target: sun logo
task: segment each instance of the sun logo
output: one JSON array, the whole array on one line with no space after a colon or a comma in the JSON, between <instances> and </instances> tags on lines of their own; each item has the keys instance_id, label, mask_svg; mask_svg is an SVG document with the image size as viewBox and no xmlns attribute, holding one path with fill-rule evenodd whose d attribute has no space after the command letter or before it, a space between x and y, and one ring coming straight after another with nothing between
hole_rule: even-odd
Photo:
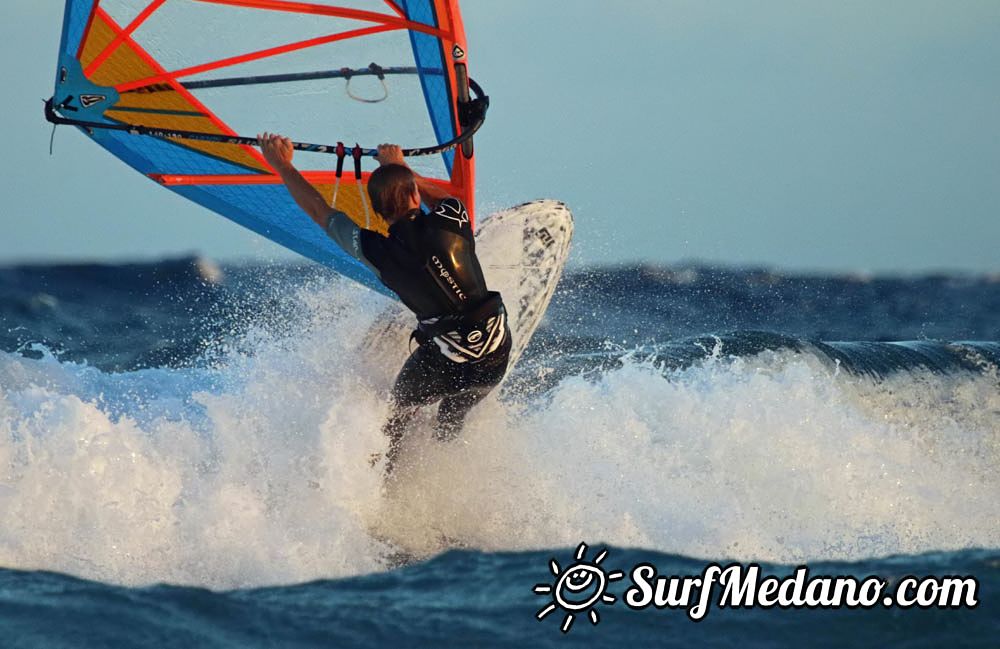
<instances>
[{"instance_id":1,"label":"sun logo","mask_svg":"<svg viewBox=\"0 0 1000 649\"><path fill-rule=\"evenodd\" d=\"M581 543L577 549L574 563L562 570L554 558L550 560L549 567L556 580L555 584L538 584L532 589L535 594L552 596L552 601L537 612L536 617L540 621L559 607L567 613L561 628L562 633L568 633L577 613L586 611L592 624L598 625L600 617L595 607L597 603L613 604L616 600L615 596L607 593L609 582L624 578L623 572L617 571L608 573L599 565L606 557L608 553L607 549L600 552L591 563L585 560L587 549L586 543Z\"/></svg>"}]
</instances>

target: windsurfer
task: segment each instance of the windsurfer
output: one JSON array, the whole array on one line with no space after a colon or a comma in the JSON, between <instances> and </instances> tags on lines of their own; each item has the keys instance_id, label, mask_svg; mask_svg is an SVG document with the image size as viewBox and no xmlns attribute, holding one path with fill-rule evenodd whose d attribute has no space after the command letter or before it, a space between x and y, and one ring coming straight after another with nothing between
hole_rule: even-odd
<instances>
[{"instance_id":1,"label":"windsurfer","mask_svg":"<svg viewBox=\"0 0 1000 649\"><path fill-rule=\"evenodd\" d=\"M468 412L500 382L506 372L511 346L511 336L501 295L488 290L478 258L469 216L463 203L435 183L414 173L407 165L398 146L386 144L378 148L379 167L368 179L368 193L373 208L389 225L388 236L358 227L346 214L329 205L321 195L294 167L291 141L279 135L265 133L258 137L265 159L278 172L294 200L343 250L367 266L417 316L418 324L411 339L419 343L398 374L391 395L391 412L383 429L389 440L385 474L391 475L409 422L421 407L439 402L435 435L442 440L453 439L460 431Z\"/></svg>"}]
</instances>

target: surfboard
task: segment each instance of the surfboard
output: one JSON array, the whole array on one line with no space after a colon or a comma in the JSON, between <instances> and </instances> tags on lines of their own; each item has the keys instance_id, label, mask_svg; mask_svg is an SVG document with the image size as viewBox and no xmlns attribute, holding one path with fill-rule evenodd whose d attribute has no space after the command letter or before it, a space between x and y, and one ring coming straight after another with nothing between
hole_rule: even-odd
<instances>
[{"instance_id":1,"label":"surfboard","mask_svg":"<svg viewBox=\"0 0 1000 649\"><path fill-rule=\"evenodd\" d=\"M508 320L513 341L509 367L513 368L523 353L540 323L556 288L569 255L574 226L572 214L565 204L554 200L536 200L496 213L481 222L476 233L476 249L489 289L501 292L508 312ZM415 316L400 303L394 303L384 311L365 337L365 346L380 357L394 371L401 366L409 352L409 338L416 324Z\"/></svg>"}]
</instances>

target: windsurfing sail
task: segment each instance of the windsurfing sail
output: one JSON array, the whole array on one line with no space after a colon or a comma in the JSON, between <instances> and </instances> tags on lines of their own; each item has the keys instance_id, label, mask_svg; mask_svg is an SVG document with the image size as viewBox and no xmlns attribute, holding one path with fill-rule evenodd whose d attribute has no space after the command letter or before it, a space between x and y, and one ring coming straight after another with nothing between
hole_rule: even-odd
<instances>
[{"instance_id":1,"label":"windsurfing sail","mask_svg":"<svg viewBox=\"0 0 1000 649\"><path fill-rule=\"evenodd\" d=\"M289 0L66 0L54 96L45 106L49 121L75 125L119 159L161 185L265 237L371 287L386 292L363 266L340 250L297 206L255 146L255 134L266 131L283 133L296 141L296 165L329 202L349 215L359 226L385 233L386 223L372 210L366 189L375 143L392 141L403 146L415 170L434 180L464 202L474 217L474 134L483 123L488 100L468 75L468 50L457 0L347 0L302 2Z\"/></svg>"}]
</instances>

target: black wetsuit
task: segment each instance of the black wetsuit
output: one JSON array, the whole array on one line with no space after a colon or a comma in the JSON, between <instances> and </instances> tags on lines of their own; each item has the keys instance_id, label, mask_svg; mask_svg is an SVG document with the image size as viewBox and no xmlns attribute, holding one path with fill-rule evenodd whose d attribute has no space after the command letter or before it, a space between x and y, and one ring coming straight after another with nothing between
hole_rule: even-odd
<instances>
[{"instance_id":1,"label":"black wetsuit","mask_svg":"<svg viewBox=\"0 0 1000 649\"><path fill-rule=\"evenodd\" d=\"M466 414L500 382L507 369L511 338L503 302L498 293L488 291L475 250L474 238L466 208L457 198L447 198L429 213L417 210L391 225L388 237L360 228L341 212L332 212L326 232L347 252L367 265L417 316L418 326L413 335L419 345L402 367L393 389L394 412L385 426L394 450L407 424L419 407L440 400L437 433L440 438L451 438L460 430Z\"/></svg>"}]
</instances>

